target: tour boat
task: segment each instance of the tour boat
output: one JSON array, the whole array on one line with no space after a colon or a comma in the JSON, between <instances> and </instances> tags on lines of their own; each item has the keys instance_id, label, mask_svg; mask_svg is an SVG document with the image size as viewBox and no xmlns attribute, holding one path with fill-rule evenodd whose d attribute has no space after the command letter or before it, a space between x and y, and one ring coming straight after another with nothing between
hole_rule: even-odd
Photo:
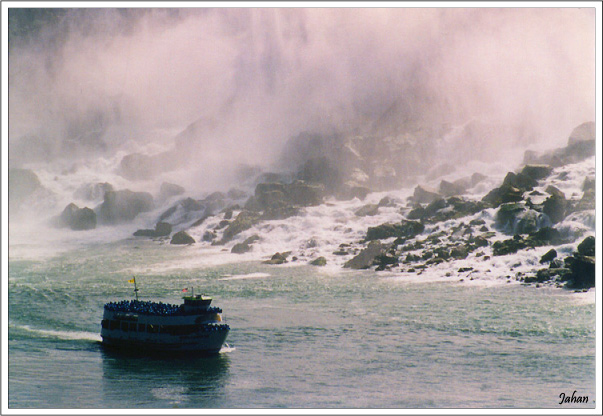
<instances>
[{"instance_id":1,"label":"tour boat","mask_svg":"<svg viewBox=\"0 0 603 416\"><path fill-rule=\"evenodd\" d=\"M160 302L133 300L125 300L118 302L110 302L104 305L104 313L101 325L102 345L111 348L141 352L190 352L210 354L218 353L222 347L230 330L229 325L222 322L221 309L210 305L212 300L208 295L192 295L183 297L183 304L179 305L168 304Z\"/></svg>"}]
</instances>

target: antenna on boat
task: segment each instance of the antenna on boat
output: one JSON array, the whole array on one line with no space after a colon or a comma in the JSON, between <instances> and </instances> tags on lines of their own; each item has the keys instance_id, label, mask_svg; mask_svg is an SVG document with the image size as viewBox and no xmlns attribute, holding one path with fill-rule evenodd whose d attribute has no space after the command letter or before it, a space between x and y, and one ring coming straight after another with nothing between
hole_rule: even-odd
<instances>
[{"instance_id":1,"label":"antenna on boat","mask_svg":"<svg viewBox=\"0 0 603 416\"><path fill-rule=\"evenodd\" d=\"M138 289L136 284L135 275L132 279L127 282L135 284L134 285L134 291L136 298L137 301L138 299Z\"/></svg>"}]
</instances>

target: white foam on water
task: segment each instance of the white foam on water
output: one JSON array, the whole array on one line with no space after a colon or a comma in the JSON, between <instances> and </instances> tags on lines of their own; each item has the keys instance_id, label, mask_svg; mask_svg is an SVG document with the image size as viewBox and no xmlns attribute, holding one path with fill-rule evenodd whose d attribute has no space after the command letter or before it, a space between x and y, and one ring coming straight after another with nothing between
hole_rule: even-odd
<instances>
[{"instance_id":1,"label":"white foam on water","mask_svg":"<svg viewBox=\"0 0 603 416\"><path fill-rule=\"evenodd\" d=\"M231 346L227 343L225 343L220 350L219 353L222 354L234 352L236 349L236 347L233 347Z\"/></svg>"},{"instance_id":2,"label":"white foam on water","mask_svg":"<svg viewBox=\"0 0 603 416\"><path fill-rule=\"evenodd\" d=\"M222 281L235 280L258 279L262 278L271 277L271 275L267 273L263 273L259 272L257 273L253 273L237 275L230 275L217 279Z\"/></svg>"},{"instance_id":3,"label":"white foam on water","mask_svg":"<svg viewBox=\"0 0 603 416\"><path fill-rule=\"evenodd\" d=\"M18 328L41 335L45 337L52 338L56 338L66 340L79 340L98 341L98 342L102 341L100 334L96 333L81 331L63 331L51 330L39 329L33 328L27 325L19 325Z\"/></svg>"}]
</instances>

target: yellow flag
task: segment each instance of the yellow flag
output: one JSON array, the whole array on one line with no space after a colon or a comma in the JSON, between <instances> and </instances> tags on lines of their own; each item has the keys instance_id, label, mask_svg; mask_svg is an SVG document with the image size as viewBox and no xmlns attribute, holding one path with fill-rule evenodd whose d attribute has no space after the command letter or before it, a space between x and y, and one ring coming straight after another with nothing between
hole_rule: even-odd
<instances>
[{"instance_id":1,"label":"yellow flag","mask_svg":"<svg viewBox=\"0 0 603 416\"><path fill-rule=\"evenodd\" d=\"M127 282L131 283L135 283L135 278L131 279Z\"/></svg>"}]
</instances>

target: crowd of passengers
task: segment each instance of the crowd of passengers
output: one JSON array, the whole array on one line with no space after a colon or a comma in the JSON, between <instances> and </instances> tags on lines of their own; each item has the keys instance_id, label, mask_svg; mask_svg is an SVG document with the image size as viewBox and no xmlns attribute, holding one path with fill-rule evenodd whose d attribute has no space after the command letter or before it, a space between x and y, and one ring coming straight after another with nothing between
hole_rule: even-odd
<instances>
[{"instance_id":1,"label":"crowd of passengers","mask_svg":"<svg viewBox=\"0 0 603 416\"><path fill-rule=\"evenodd\" d=\"M104 305L105 309L116 312L129 312L147 315L183 315L187 313L183 307L183 305L177 305L160 302L133 300L124 300L117 302L110 302ZM208 313L223 313L220 307L209 307L207 310Z\"/></svg>"}]
</instances>

